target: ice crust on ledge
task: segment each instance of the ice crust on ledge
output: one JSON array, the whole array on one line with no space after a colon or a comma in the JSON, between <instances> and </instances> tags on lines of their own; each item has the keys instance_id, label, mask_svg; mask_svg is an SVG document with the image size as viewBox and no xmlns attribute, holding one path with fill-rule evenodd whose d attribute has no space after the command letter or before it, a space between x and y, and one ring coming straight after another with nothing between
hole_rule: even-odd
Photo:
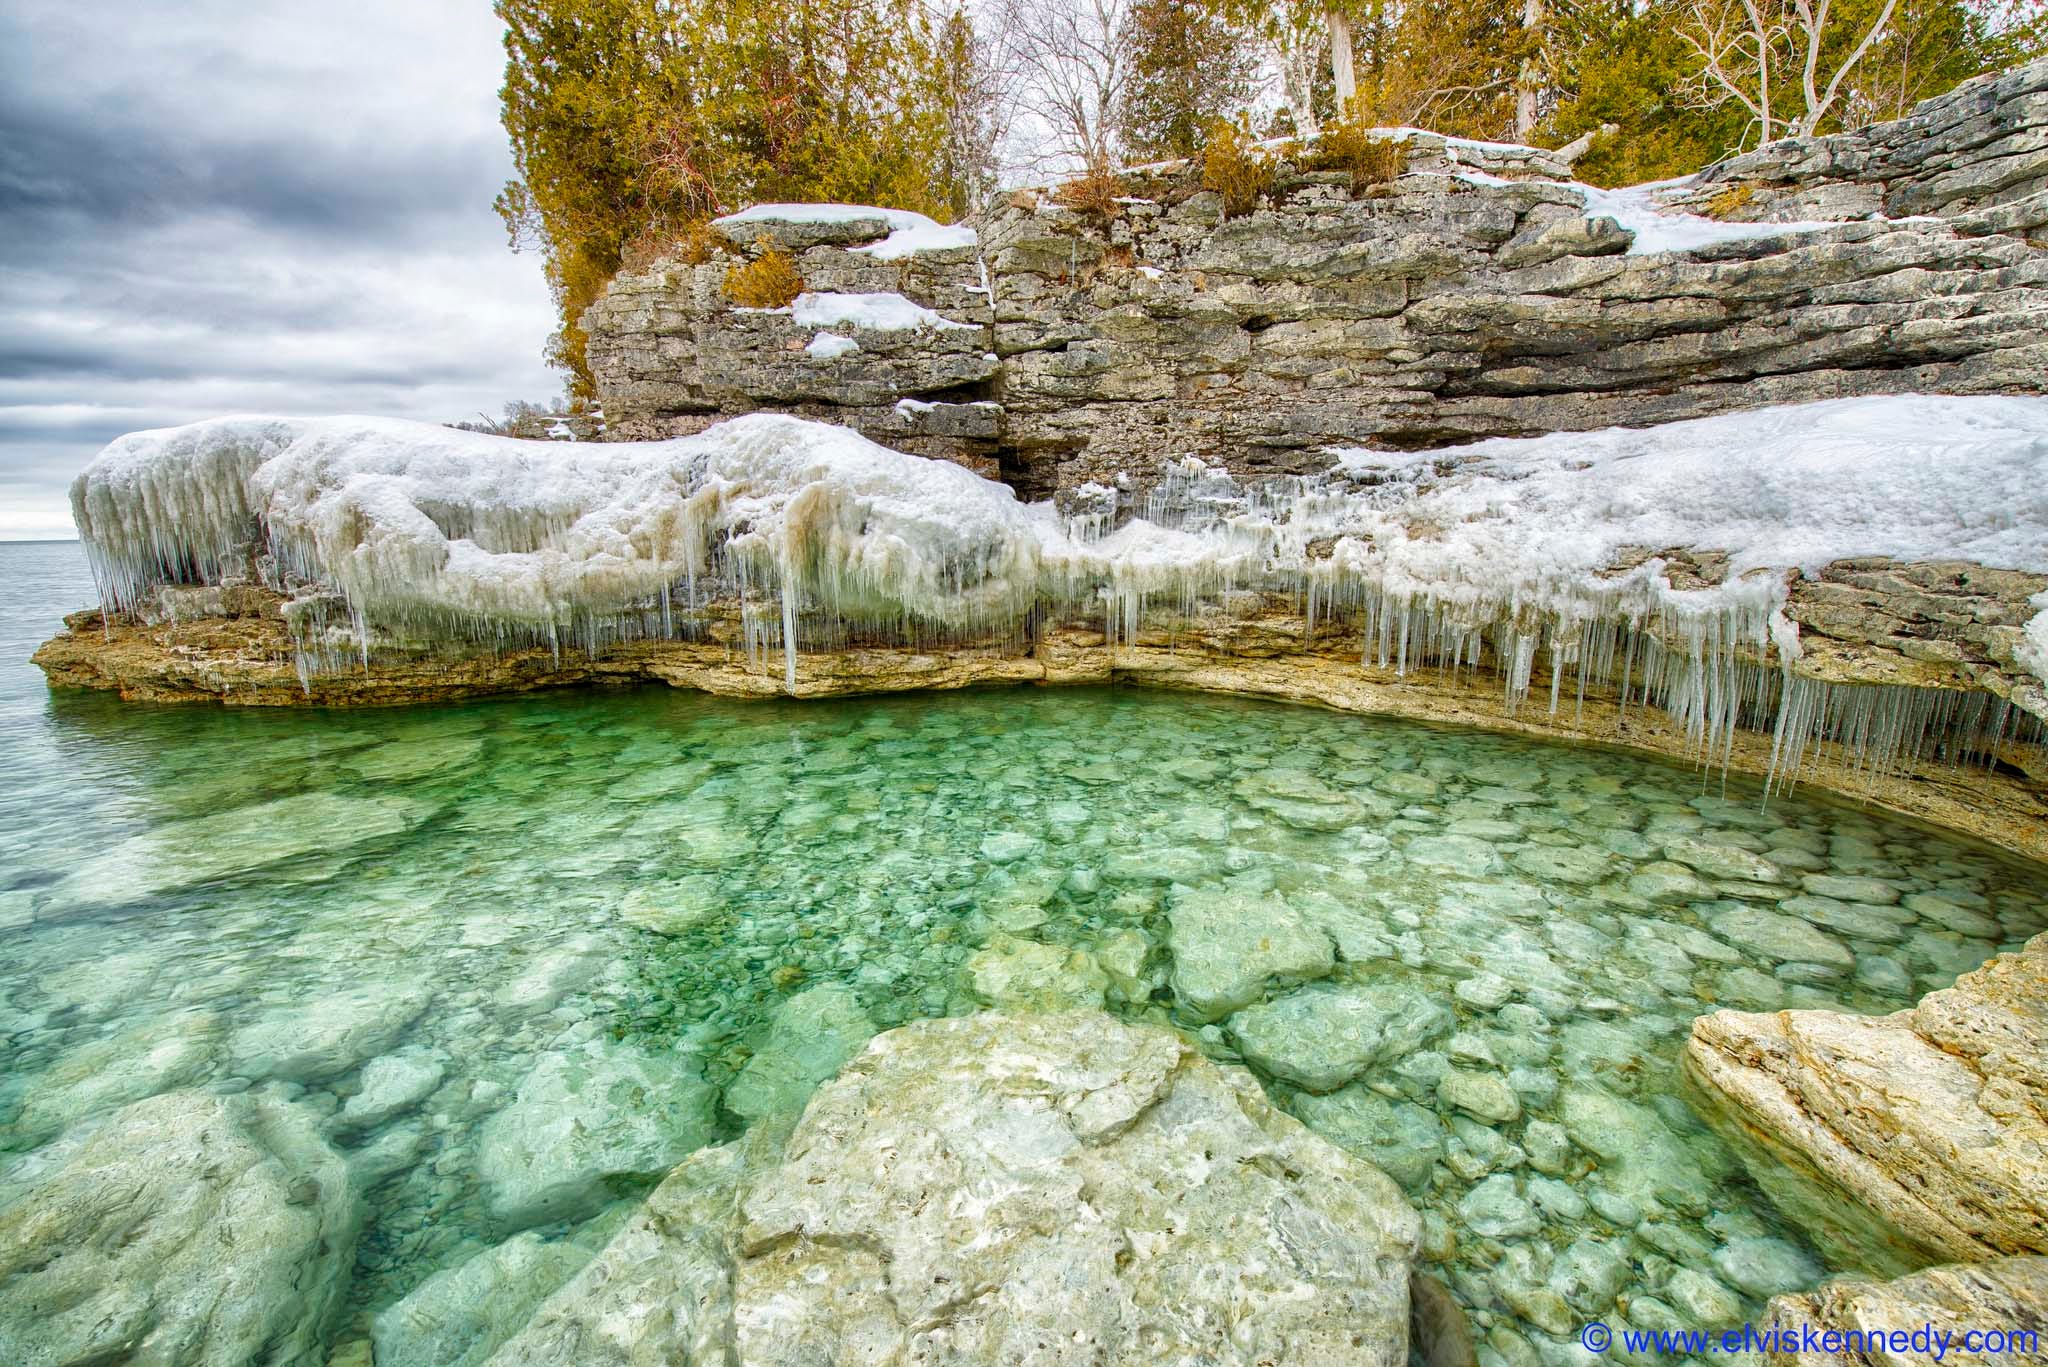
<instances>
[{"instance_id":1,"label":"ice crust on ledge","mask_svg":"<svg viewBox=\"0 0 2048 1367\"><path fill-rule=\"evenodd\" d=\"M924 328L939 329L971 328L978 325L953 320L893 292L854 293L807 292L798 296L791 308L793 321L801 327L827 328L842 324L875 331L904 331Z\"/></svg>"},{"instance_id":2,"label":"ice crust on ledge","mask_svg":"<svg viewBox=\"0 0 2048 1367\"><path fill-rule=\"evenodd\" d=\"M738 227L759 223L834 224L880 219L891 229L884 240L851 249L881 260L896 260L922 252L978 247L978 233L966 225L942 225L925 215L911 211L870 206L810 203L773 203L757 205L713 220L715 224Z\"/></svg>"},{"instance_id":3,"label":"ice crust on ledge","mask_svg":"<svg viewBox=\"0 0 2048 1367\"><path fill-rule=\"evenodd\" d=\"M1098 612L1112 641L1134 637L1148 604L1188 610L1237 588L1295 593L1313 623L1362 631L1361 655L1396 669L1492 664L1518 701L1546 664L1550 707L1597 680L1674 713L1708 754L1739 726L1776 726L1791 770L1811 739L1869 732L1894 750L1935 726L1966 729L1981 748L2007 732L2011 709L1974 694L1899 702L1899 689L1824 692L1760 663L1774 644L1782 661L1797 656L1797 633L1783 615L1784 572L1852 556L1958 560L2048 573L2048 399L1912 396L1835 400L1635 429L1496 440L1422 453L1333 450L1329 474L1246 486L1198 460L1180 460L1120 527L1116 492L1098 487L1066 518L956 465L900 454L842 428L781 416L743 416L689 437L654 443L532 443L392 420L231 418L121 437L74 482L74 514L109 605L131 607L157 585L254 573L312 603L338 592L360 650L375 631L599 649L614 639L685 634L710 597L740 598L750 653L780 659L793 689L799 650L863 633L932 644L1014 635L1040 609ZM1658 549L1724 551L1731 573L1716 587L1674 590ZM320 644L336 627L311 609L294 619L314 668L338 663ZM2048 613L2030 623L2021 660L2038 674L2048 662Z\"/></svg>"}]
</instances>

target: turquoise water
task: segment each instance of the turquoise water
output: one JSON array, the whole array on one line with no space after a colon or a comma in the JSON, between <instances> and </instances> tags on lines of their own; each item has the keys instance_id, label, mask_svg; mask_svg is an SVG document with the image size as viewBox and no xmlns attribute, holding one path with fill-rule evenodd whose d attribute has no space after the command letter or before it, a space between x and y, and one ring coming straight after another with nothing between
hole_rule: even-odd
<instances>
[{"instance_id":1,"label":"turquoise water","mask_svg":"<svg viewBox=\"0 0 2048 1367\"><path fill-rule=\"evenodd\" d=\"M368 1214L349 1290L349 1338L427 1279L524 1228L587 1248L680 1152L799 1105L810 1081L875 1029L1001 1001L1080 1002L1191 1030L1218 1059L1248 1058L1282 1104L1388 1168L1426 1214L1436 1268L1473 1313L1490 1362L1567 1361L1581 1321L1688 1324L1745 1311L1828 1270L1675 1095L1676 1058L1692 1015L1719 1006L1896 1008L2048 925L2039 870L1908 824L1793 794L1762 808L1753 787L1623 755L1243 701L1136 691L1001 691L805 704L724 702L665 690L567 694L417 710L340 713L151 707L48 693L25 656L92 592L76 547L8 545L0 553L0 1199L38 1147L126 1103L168 1088L264 1091L307 1112L349 1161ZM1242 939L1252 922L1307 940L1266 984L1176 978L1202 956L1240 966L1274 950ZM548 1122L572 1110L583 1129L565 1140Z\"/></svg>"}]
</instances>

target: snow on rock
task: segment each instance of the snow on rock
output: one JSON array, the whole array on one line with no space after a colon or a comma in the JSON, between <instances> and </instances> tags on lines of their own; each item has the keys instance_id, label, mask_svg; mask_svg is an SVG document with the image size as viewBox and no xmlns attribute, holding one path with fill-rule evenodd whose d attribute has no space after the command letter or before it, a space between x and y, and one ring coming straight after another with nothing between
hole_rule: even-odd
<instances>
[{"instance_id":1,"label":"snow on rock","mask_svg":"<svg viewBox=\"0 0 2048 1367\"><path fill-rule=\"evenodd\" d=\"M1490 653L1517 701L1545 656L1553 708L1568 674L1619 681L1676 714L1706 749L1764 709L1817 706L1736 657L1775 644L1784 659L1798 655L1797 631L1783 615L1784 572L1855 556L1965 560L2001 568L2048 572L2048 399L1902 396L1833 400L1633 429L1486 441L1419 454L1333 450L1328 474L1248 486L1194 458L1171 463L1132 521L1063 515L949 463L902 455L842 428L773 415L742 416L690 437L655 443L533 443L388 420L235 418L128 436L115 441L73 484L74 514L109 602L127 607L160 584L250 572L339 592L361 625L584 642L669 633L706 593L739 596L756 660L779 648L792 690L807 614L930 638L1010 629L1038 604L1099 610L1111 639L1134 636L1148 600L1184 606L1240 586L1303 592L1310 619L1339 612L1364 621L1364 656L1396 669L1464 666ZM1730 574L1721 585L1675 590L1659 547L1725 552ZM2048 677L2048 615L2030 624L2021 662Z\"/></svg>"},{"instance_id":2,"label":"snow on rock","mask_svg":"<svg viewBox=\"0 0 2048 1367\"><path fill-rule=\"evenodd\" d=\"M942 225L925 215L900 209L838 204L776 203L757 205L714 220L717 225L737 227L762 223L836 224L880 220L890 228L889 235L881 241L852 249L882 260L896 260L923 252L978 247L978 234L966 225Z\"/></svg>"},{"instance_id":3,"label":"snow on rock","mask_svg":"<svg viewBox=\"0 0 2048 1367\"><path fill-rule=\"evenodd\" d=\"M826 328L841 324L850 324L857 328L881 331L972 328L978 325L953 320L893 292L859 293L806 292L798 296L792 307L793 321L800 326Z\"/></svg>"},{"instance_id":4,"label":"snow on rock","mask_svg":"<svg viewBox=\"0 0 2048 1367\"><path fill-rule=\"evenodd\" d=\"M1495 439L1416 454L1345 450L1332 453L1346 471L1371 471L1405 483L1398 516L1375 528L1375 548L1432 581L1450 578L1460 569L1488 579L1527 567L1597 570L1625 546L1712 548L1729 552L1733 573L1792 566L1815 572L1833 559L1881 555L1901 560L1958 559L2004 568L2048 571L2048 399L1892 396L1828 401L1710 417L1645 429L1618 428L1524 439ZM1453 473L1433 479L1430 471L1446 465Z\"/></svg>"},{"instance_id":5,"label":"snow on rock","mask_svg":"<svg viewBox=\"0 0 2048 1367\"><path fill-rule=\"evenodd\" d=\"M2016 661L2038 678L2048 680L2048 591L2031 598L2030 603L2036 614L2027 624L2022 642L2016 651Z\"/></svg>"},{"instance_id":6,"label":"snow on rock","mask_svg":"<svg viewBox=\"0 0 2048 1367\"><path fill-rule=\"evenodd\" d=\"M1670 252L1689 252L1725 243L1781 236L1839 227L1839 222L1727 222L1666 208L1659 202L1658 193L1687 184L1688 180L1651 183L1612 191L1572 181L1568 187L1582 193L1587 218L1608 218L1635 237L1626 254L1641 255Z\"/></svg>"},{"instance_id":7,"label":"snow on rock","mask_svg":"<svg viewBox=\"0 0 2048 1367\"><path fill-rule=\"evenodd\" d=\"M829 360L860 351L859 344L855 339L828 332L821 331L815 335L805 349L806 353L813 358Z\"/></svg>"}]
</instances>

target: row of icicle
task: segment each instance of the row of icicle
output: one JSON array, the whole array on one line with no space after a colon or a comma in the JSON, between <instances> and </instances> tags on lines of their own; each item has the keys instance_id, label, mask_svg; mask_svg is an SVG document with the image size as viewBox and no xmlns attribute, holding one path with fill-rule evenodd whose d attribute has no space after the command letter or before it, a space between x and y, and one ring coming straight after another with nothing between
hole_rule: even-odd
<instances>
[{"instance_id":1,"label":"row of icicle","mask_svg":"<svg viewBox=\"0 0 2048 1367\"><path fill-rule=\"evenodd\" d=\"M190 545L156 532L141 563L112 563L104 548L87 544L108 607L133 606L144 584L211 583L249 573L296 597L287 607L302 683L345 669L369 669L374 635L500 651L538 646L596 657L624 642L703 638L713 604L738 604L741 646L751 667L765 673L779 665L785 688L797 691L801 653L883 641L923 650L974 647L1026 648L1038 622L1098 615L1108 645L1135 645L1148 618L1188 619L1239 591L1292 597L1309 637L1356 631L1362 665L1391 673L1493 671L1511 714L1540 690L1552 716L1582 708L1590 692L1630 707L1655 707L1673 718L1701 762L1727 764L1740 729L1772 734L1771 784L1789 784L1829 744L1847 766L1877 778L1917 764L1991 764L2005 744L2043 742L2043 722L2000 698L1957 690L1835 684L1796 675L1772 626L1780 602L1748 593L1710 603L1644 592L1642 576L1579 590L1565 608L1441 596L1420 586L1395 593L1307 550L1308 531L1326 527L1356 491L1334 491L1323 480L1291 478L1248 489L1198 461L1172 462L1143 505L1144 519L1160 527L1222 537L1248 512L1293 535L1254 554L1220 555L1198 570L1125 582L1116 573L1051 576L1026 620L1006 613L940 625L905 614L888 621L860 621L804 603L796 577L714 548L706 564L649 600L606 612L575 608L541 626L445 613L414 613L398 621L368 621L360 608L318 588L325 575L305 549L275 540L260 526L238 545ZM1114 520L1095 511L1069 521L1076 541L1101 539Z\"/></svg>"}]
</instances>

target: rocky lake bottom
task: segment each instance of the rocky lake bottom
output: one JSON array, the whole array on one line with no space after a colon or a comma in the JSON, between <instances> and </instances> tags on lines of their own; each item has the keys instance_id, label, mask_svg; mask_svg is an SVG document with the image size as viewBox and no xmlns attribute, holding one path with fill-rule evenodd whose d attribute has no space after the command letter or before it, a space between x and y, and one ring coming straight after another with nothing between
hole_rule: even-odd
<instances>
[{"instance_id":1,"label":"rocky lake bottom","mask_svg":"<svg viewBox=\"0 0 2048 1367\"><path fill-rule=\"evenodd\" d=\"M158 1093L250 1094L287 1111L340 1155L365 1212L343 1307L387 1362L475 1362L603 1244L657 1177L696 1148L787 1117L872 1034L920 1017L1079 1003L1186 1030L1213 1059L1247 1065L1284 1110L1385 1169L1424 1215L1426 1259L1470 1314L1488 1367L1575 1361L1586 1320L1653 1328L1732 1323L1838 1269L1784 1222L1679 1092L1677 1057L1693 1016L1719 1007L1896 1010L2048 926L2048 888L2039 869L1884 815L1623 754L1215 697L1132 691L1001 691L804 703L738 703L655 689L354 713L146 707L47 693L25 656L57 618L93 596L75 546L0 547L11 588L0 626L0 1205L50 1171L113 1110Z\"/></svg>"}]
</instances>

